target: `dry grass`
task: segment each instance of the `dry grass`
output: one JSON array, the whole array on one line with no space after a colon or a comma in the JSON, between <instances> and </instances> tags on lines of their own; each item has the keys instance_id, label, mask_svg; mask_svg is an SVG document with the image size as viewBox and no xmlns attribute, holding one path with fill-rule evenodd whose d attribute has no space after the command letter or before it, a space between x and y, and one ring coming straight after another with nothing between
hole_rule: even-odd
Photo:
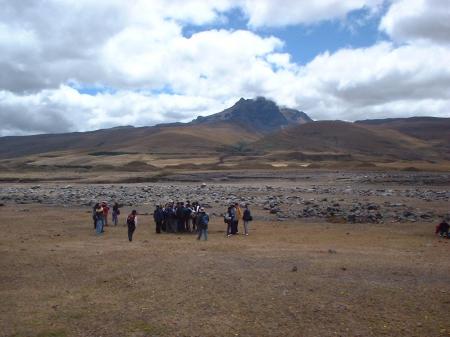
<instances>
[{"instance_id":1,"label":"dry grass","mask_svg":"<svg viewBox=\"0 0 450 337\"><path fill-rule=\"evenodd\" d=\"M96 237L91 229L89 210L26 205L0 207L0 269L0 298L1 336L230 336L449 336L450 328L447 315L450 311L450 261L448 257L450 242L433 237L430 224L360 225L291 222L275 223L255 222L250 236L224 238L222 219L213 218L208 242L197 242L192 235L155 235L149 216L142 216L133 243L127 242L125 227L109 228L103 237Z\"/></svg>"}]
</instances>

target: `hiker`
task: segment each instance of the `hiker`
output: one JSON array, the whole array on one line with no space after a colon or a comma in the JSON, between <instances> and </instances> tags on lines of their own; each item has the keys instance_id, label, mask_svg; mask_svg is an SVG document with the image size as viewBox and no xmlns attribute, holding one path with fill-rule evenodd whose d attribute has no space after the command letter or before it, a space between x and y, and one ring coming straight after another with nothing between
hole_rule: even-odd
<instances>
[{"instance_id":1,"label":"hiker","mask_svg":"<svg viewBox=\"0 0 450 337\"><path fill-rule=\"evenodd\" d=\"M177 202L176 210L177 228L178 232L184 232L185 230L185 226L184 228L185 223L184 218L184 202Z\"/></svg>"},{"instance_id":2,"label":"hiker","mask_svg":"<svg viewBox=\"0 0 450 337\"><path fill-rule=\"evenodd\" d=\"M244 235L248 236L249 234L249 222L253 220L248 204L245 204L244 208L243 217L242 216L244 227Z\"/></svg>"},{"instance_id":3,"label":"hiker","mask_svg":"<svg viewBox=\"0 0 450 337\"><path fill-rule=\"evenodd\" d=\"M93 223L94 230L96 230L97 220L96 209L97 209L99 205L97 202L93 207L92 211L92 215Z\"/></svg>"},{"instance_id":4,"label":"hiker","mask_svg":"<svg viewBox=\"0 0 450 337\"><path fill-rule=\"evenodd\" d=\"M234 234L233 232L234 220L236 215L234 207L234 205L230 205L227 210L227 211L224 216L224 221L227 225L227 237L229 237Z\"/></svg>"},{"instance_id":5,"label":"hiker","mask_svg":"<svg viewBox=\"0 0 450 337\"><path fill-rule=\"evenodd\" d=\"M127 220L128 232L128 236L129 242L133 242L132 241L133 234L137 226L137 212L138 211L134 210L128 215Z\"/></svg>"},{"instance_id":6,"label":"hiker","mask_svg":"<svg viewBox=\"0 0 450 337\"><path fill-rule=\"evenodd\" d=\"M153 214L154 222L155 220L156 229L156 233L159 234L161 233L161 229L164 218L164 213L161 206L160 205L156 205L156 208Z\"/></svg>"},{"instance_id":7,"label":"hiker","mask_svg":"<svg viewBox=\"0 0 450 337\"><path fill-rule=\"evenodd\" d=\"M161 209L162 211L163 219L161 225L161 229L163 232L167 232L168 220L168 215L167 210L168 204L164 204L166 205Z\"/></svg>"},{"instance_id":8,"label":"hiker","mask_svg":"<svg viewBox=\"0 0 450 337\"><path fill-rule=\"evenodd\" d=\"M236 202L234 206L235 210L235 219L233 224L234 228L233 232L235 233L233 234L239 234L238 226L239 222L239 218L240 220L242 217L242 212L239 203Z\"/></svg>"},{"instance_id":9,"label":"hiker","mask_svg":"<svg viewBox=\"0 0 450 337\"><path fill-rule=\"evenodd\" d=\"M103 226L104 228L104 211L102 206L98 203L97 203L94 208L95 208L96 229L96 234L99 235L103 233L104 231Z\"/></svg>"},{"instance_id":10,"label":"hiker","mask_svg":"<svg viewBox=\"0 0 450 337\"><path fill-rule=\"evenodd\" d=\"M197 232L198 231L197 222L197 217L199 212L200 206L199 208L199 203L196 201L194 201L192 205L192 211L191 215L192 221L193 232Z\"/></svg>"},{"instance_id":11,"label":"hiker","mask_svg":"<svg viewBox=\"0 0 450 337\"><path fill-rule=\"evenodd\" d=\"M187 201L187 202L183 209L183 215L184 227L186 232L191 232L190 223L191 215L192 211L191 206L189 201Z\"/></svg>"},{"instance_id":12,"label":"hiker","mask_svg":"<svg viewBox=\"0 0 450 337\"><path fill-rule=\"evenodd\" d=\"M112 214L112 219L114 226L117 226L118 222L118 215L120 215L120 211L119 206L117 202L115 202L113 207Z\"/></svg>"},{"instance_id":13,"label":"hiker","mask_svg":"<svg viewBox=\"0 0 450 337\"><path fill-rule=\"evenodd\" d=\"M201 237L204 236L204 240L206 241L208 236L207 231L208 230L209 216L205 211L205 210L202 206L199 211L198 220L198 222L197 222L199 230L197 240L201 240Z\"/></svg>"},{"instance_id":14,"label":"hiker","mask_svg":"<svg viewBox=\"0 0 450 337\"><path fill-rule=\"evenodd\" d=\"M437 225L436 228L435 234L438 234L439 232L439 236L443 238L449 238L449 225L446 220L447 219L443 219L442 222Z\"/></svg>"},{"instance_id":15,"label":"hiker","mask_svg":"<svg viewBox=\"0 0 450 337\"><path fill-rule=\"evenodd\" d=\"M175 233L177 232L177 225L176 208L173 202L170 204L169 205L168 212L169 222L169 226L170 232Z\"/></svg>"},{"instance_id":16,"label":"hiker","mask_svg":"<svg viewBox=\"0 0 450 337\"><path fill-rule=\"evenodd\" d=\"M106 201L103 201L101 205L103 209L104 221L104 226L108 226L108 218L109 208Z\"/></svg>"}]
</instances>

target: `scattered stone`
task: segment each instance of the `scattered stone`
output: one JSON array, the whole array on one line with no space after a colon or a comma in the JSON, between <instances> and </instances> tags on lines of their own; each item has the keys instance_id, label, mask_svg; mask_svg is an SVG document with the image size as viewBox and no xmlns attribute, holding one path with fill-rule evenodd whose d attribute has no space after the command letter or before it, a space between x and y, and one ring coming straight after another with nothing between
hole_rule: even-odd
<instances>
[{"instance_id":1,"label":"scattered stone","mask_svg":"<svg viewBox=\"0 0 450 337\"><path fill-rule=\"evenodd\" d=\"M297 272L298 270L297 266L293 266L291 271L293 272Z\"/></svg>"}]
</instances>

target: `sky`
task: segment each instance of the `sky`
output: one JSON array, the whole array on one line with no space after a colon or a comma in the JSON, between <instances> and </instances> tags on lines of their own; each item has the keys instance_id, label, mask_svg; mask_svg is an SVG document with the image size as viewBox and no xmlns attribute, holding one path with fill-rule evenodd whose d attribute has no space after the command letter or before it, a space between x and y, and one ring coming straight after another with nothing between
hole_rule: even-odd
<instances>
[{"instance_id":1,"label":"sky","mask_svg":"<svg viewBox=\"0 0 450 337\"><path fill-rule=\"evenodd\" d=\"M219 112L232 105L240 98L268 97L280 105L304 111L315 120L336 119L351 121L363 119L421 116L450 117L450 0L133 0L0 0L0 136L86 131L123 125L145 126L178 121L189 121L200 115L204 116Z\"/></svg>"}]
</instances>

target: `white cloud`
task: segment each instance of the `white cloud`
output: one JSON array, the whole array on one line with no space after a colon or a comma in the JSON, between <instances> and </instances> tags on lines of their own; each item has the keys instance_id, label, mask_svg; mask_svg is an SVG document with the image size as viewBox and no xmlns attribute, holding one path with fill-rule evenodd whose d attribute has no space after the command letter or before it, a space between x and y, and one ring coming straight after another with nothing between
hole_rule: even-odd
<instances>
[{"instance_id":1,"label":"white cloud","mask_svg":"<svg viewBox=\"0 0 450 337\"><path fill-rule=\"evenodd\" d=\"M121 91L114 94L106 93L94 95L82 94L70 87L63 85L57 89L46 89L34 94L20 95L0 90L0 120L5 121L0 127L0 135L44 133L57 133L75 131L84 131L123 125L145 126L167 122L188 121L194 116L204 114L210 114L225 108L229 102L224 105L219 103L215 100L203 97L183 95L170 95L166 94L154 95L144 92Z\"/></svg>"},{"instance_id":2,"label":"white cloud","mask_svg":"<svg viewBox=\"0 0 450 337\"><path fill-rule=\"evenodd\" d=\"M253 27L265 27L282 26L298 24L307 24L316 23L322 21L343 18L350 12L356 10L366 9L370 11L378 11L384 0L329 0L301 1L283 0L279 1L271 0L243 0L240 5L249 18L249 25Z\"/></svg>"},{"instance_id":3,"label":"white cloud","mask_svg":"<svg viewBox=\"0 0 450 337\"><path fill-rule=\"evenodd\" d=\"M380 24L380 28L397 41L402 42L414 42L439 43L450 44L450 2L447 0L400 0L392 4Z\"/></svg>"},{"instance_id":4,"label":"white cloud","mask_svg":"<svg viewBox=\"0 0 450 337\"><path fill-rule=\"evenodd\" d=\"M445 47L436 47L429 49L411 45L396 47L390 43L380 43L371 47L362 49L343 49L333 54L324 54L317 57L303 68L299 72L297 87L298 92L296 96L299 104L315 118L324 119L345 119L350 120L366 118L423 115L450 116L450 49Z\"/></svg>"},{"instance_id":5,"label":"white cloud","mask_svg":"<svg viewBox=\"0 0 450 337\"><path fill-rule=\"evenodd\" d=\"M450 63L449 28L450 16L448 2L443 0L394 0L381 22L379 27L401 45L381 41L372 47L358 49L344 48L334 53L323 53L305 65L296 64L284 48L284 42L275 36L267 36L268 27L301 24L316 24L321 21L345 18L350 11L361 9L377 12L384 0L314 1L236 0L180 0L128 1L116 0L0 1L2 8L0 16L0 135L85 130L130 124L145 125L189 119L223 110L241 97L268 96L280 104L302 109L317 119L344 119L349 120L380 117L423 115L450 116ZM249 30L224 30L227 12L239 7L247 17ZM216 29L200 30L188 37L182 34L186 25L219 24ZM69 83L76 88L95 87L110 89L95 95L82 94L70 87ZM253 29L264 27L264 36Z\"/></svg>"}]
</instances>

